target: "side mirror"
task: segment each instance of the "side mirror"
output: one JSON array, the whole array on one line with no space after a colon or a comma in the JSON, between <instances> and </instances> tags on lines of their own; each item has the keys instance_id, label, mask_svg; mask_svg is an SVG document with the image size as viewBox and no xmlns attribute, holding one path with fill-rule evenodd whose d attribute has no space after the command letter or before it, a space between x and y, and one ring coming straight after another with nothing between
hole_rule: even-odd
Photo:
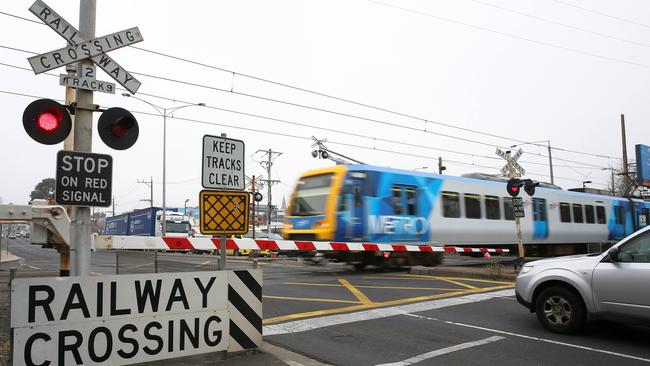
<instances>
[{"instance_id":1,"label":"side mirror","mask_svg":"<svg viewBox=\"0 0 650 366\"><path fill-rule=\"evenodd\" d=\"M613 247L609 249L608 254L608 255L612 262L618 262L619 260L619 248L617 247Z\"/></svg>"}]
</instances>

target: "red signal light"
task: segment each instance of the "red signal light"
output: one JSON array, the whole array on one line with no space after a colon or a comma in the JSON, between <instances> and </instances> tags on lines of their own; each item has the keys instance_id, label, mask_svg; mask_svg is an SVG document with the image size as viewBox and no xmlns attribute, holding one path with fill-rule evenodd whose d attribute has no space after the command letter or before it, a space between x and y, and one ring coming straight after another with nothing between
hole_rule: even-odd
<instances>
[{"instance_id":1,"label":"red signal light","mask_svg":"<svg viewBox=\"0 0 650 366\"><path fill-rule=\"evenodd\" d=\"M513 197L517 197L520 191L520 187L524 184L521 180L516 178L511 178L507 183L507 193Z\"/></svg>"},{"instance_id":2,"label":"red signal light","mask_svg":"<svg viewBox=\"0 0 650 366\"><path fill-rule=\"evenodd\" d=\"M54 111L48 111L41 114L38 118L37 123L39 128L47 132L55 130L58 126L61 119L60 116L55 115Z\"/></svg>"},{"instance_id":3,"label":"red signal light","mask_svg":"<svg viewBox=\"0 0 650 366\"><path fill-rule=\"evenodd\" d=\"M515 186L510 189L514 192L517 192L518 194L519 190L519 187Z\"/></svg>"},{"instance_id":4,"label":"red signal light","mask_svg":"<svg viewBox=\"0 0 650 366\"><path fill-rule=\"evenodd\" d=\"M69 134L72 128L72 123L70 115L64 106L55 101L47 99L39 99L29 104L26 108L23 114L23 125L26 132L31 138L40 143L50 145L57 144L64 141Z\"/></svg>"}]
</instances>

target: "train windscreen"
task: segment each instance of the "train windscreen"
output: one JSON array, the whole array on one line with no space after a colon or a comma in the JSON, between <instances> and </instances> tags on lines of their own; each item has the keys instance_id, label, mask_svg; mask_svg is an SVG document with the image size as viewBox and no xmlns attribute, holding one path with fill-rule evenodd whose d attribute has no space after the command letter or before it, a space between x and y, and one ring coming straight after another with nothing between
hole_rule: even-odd
<instances>
[{"instance_id":1,"label":"train windscreen","mask_svg":"<svg viewBox=\"0 0 650 366\"><path fill-rule=\"evenodd\" d=\"M333 174L323 174L309 177L303 177L298 183L291 211L291 216L304 216L321 215L325 213L325 206L330 193Z\"/></svg>"}]
</instances>

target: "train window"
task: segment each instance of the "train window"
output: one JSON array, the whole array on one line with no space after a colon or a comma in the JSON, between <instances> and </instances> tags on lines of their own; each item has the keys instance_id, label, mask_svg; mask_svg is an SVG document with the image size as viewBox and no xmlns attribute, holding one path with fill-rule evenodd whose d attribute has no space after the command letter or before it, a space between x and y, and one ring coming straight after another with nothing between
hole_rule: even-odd
<instances>
[{"instance_id":1,"label":"train window","mask_svg":"<svg viewBox=\"0 0 650 366\"><path fill-rule=\"evenodd\" d=\"M605 224L606 222L605 210L604 206L596 206L596 210L597 222L599 224Z\"/></svg>"},{"instance_id":2,"label":"train window","mask_svg":"<svg viewBox=\"0 0 650 366\"><path fill-rule=\"evenodd\" d=\"M595 223L594 211L594 207L591 205L585 205L585 215L586 223Z\"/></svg>"},{"instance_id":3,"label":"train window","mask_svg":"<svg viewBox=\"0 0 650 366\"><path fill-rule=\"evenodd\" d=\"M443 210L443 217L460 218L460 211L459 194L455 192L444 191L442 192Z\"/></svg>"},{"instance_id":4,"label":"train window","mask_svg":"<svg viewBox=\"0 0 650 366\"><path fill-rule=\"evenodd\" d=\"M495 196L485 196L486 217L487 219L498 220L500 219L500 208L499 197Z\"/></svg>"},{"instance_id":5,"label":"train window","mask_svg":"<svg viewBox=\"0 0 650 366\"><path fill-rule=\"evenodd\" d=\"M560 202L560 221L566 223L570 223L571 221L571 217L570 206L568 203Z\"/></svg>"},{"instance_id":6,"label":"train window","mask_svg":"<svg viewBox=\"0 0 650 366\"><path fill-rule=\"evenodd\" d=\"M583 217L583 212L582 205L580 204L572 204L572 208L574 221L576 223L582 223L584 222Z\"/></svg>"},{"instance_id":7,"label":"train window","mask_svg":"<svg viewBox=\"0 0 650 366\"><path fill-rule=\"evenodd\" d=\"M479 195L475 194L465 194L464 196L466 216L467 218L476 219L481 219L481 212L480 199Z\"/></svg>"},{"instance_id":8,"label":"train window","mask_svg":"<svg viewBox=\"0 0 650 366\"><path fill-rule=\"evenodd\" d=\"M410 188L406 189L407 213L408 215L415 216L416 214L416 192L414 189Z\"/></svg>"},{"instance_id":9,"label":"train window","mask_svg":"<svg viewBox=\"0 0 650 366\"><path fill-rule=\"evenodd\" d=\"M513 206L511 197L503 197L504 215L505 220L514 220Z\"/></svg>"},{"instance_id":10,"label":"train window","mask_svg":"<svg viewBox=\"0 0 650 366\"><path fill-rule=\"evenodd\" d=\"M400 215L404 213L404 211L401 192L402 192L401 188L396 186L393 186L392 191L392 203L393 209L395 214Z\"/></svg>"}]
</instances>

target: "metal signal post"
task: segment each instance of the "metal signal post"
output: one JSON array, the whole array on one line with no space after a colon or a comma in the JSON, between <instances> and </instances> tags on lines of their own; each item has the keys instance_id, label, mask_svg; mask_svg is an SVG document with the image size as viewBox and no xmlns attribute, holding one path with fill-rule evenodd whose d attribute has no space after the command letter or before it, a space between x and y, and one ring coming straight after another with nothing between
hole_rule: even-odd
<instances>
[{"instance_id":1,"label":"metal signal post","mask_svg":"<svg viewBox=\"0 0 650 366\"><path fill-rule=\"evenodd\" d=\"M507 163L501 171L511 180L521 175L517 172L519 171L522 175L526 172L524 170L518 163L517 165L516 161L524 152L520 149L513 158L510 151L506 151L505 153L501 150L497 148L496 153L507 161ZM518 243L518 251L519 257L523 260L525 257L525 250L521 232L521 227L520 218L517 216L515 216L515 221L516 235ZM518 195L520 190L520 186L517 186L516 194Z\"/></svg>"}]
</instances>

